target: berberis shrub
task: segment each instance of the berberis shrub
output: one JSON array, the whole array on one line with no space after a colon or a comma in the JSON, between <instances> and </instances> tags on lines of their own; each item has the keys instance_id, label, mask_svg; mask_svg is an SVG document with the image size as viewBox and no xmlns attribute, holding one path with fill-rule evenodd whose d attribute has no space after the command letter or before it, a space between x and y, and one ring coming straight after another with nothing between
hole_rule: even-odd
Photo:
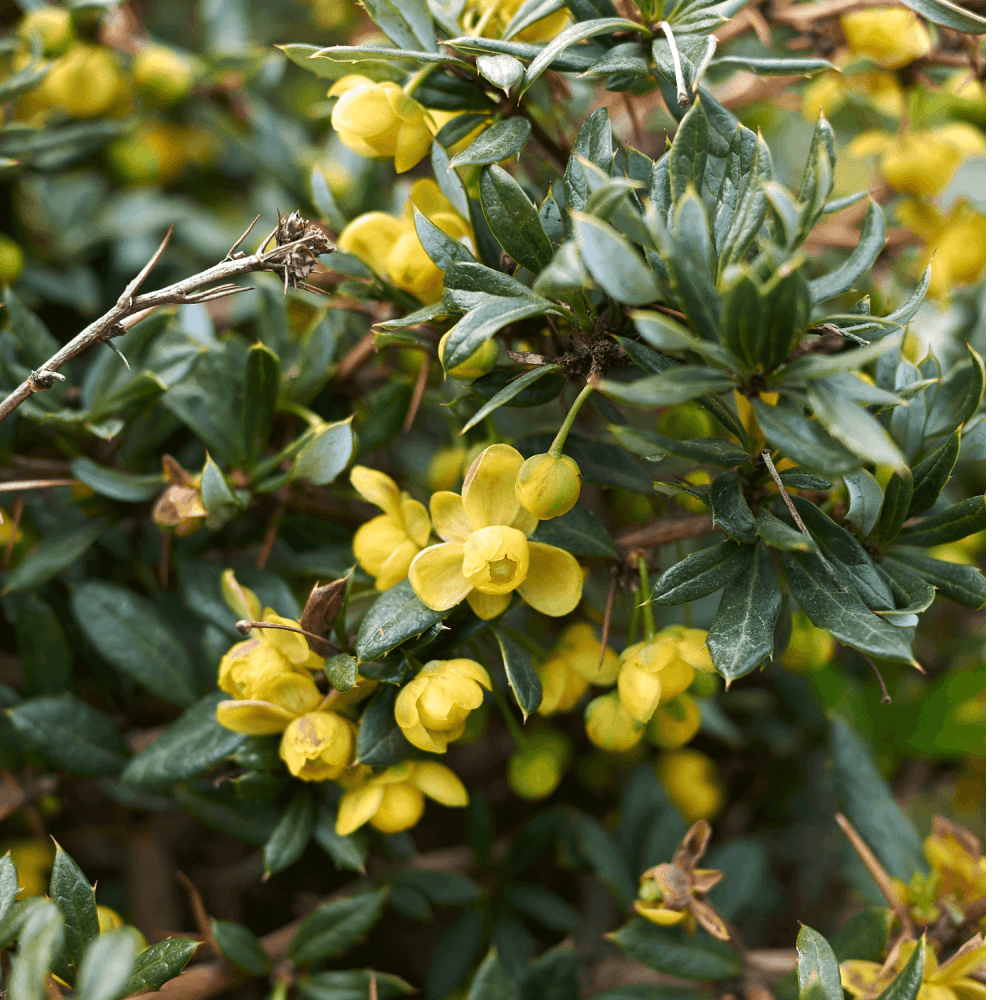
<instances>
[{"instance_id":1,"label":"berberis shrub","mask_svg":"<svg viewBox=\"0 0 1000 1000\"><path fill-rule=\"evenodd\" d=\"M0 978L10 1000L144 996L382 1000L419 990L431 1000L793 1000L971 1000L985 997L983 574L984 441L983 3L918 0L873 4L720 0L409 0L140 3L24 1L3 13L0 156L8 234L0 238L0 559L0 822Z\"/></svg>"}]
</instances>

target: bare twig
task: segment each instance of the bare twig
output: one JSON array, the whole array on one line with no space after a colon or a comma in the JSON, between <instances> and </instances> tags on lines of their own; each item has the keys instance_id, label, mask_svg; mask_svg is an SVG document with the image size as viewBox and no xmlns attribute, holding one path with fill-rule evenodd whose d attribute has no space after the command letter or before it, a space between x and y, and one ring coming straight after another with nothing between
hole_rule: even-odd
<instances>
[{"instance_id":1,"label":"bare twig","mask_svg":"<svg viewBox=\"0 0 1000 1000\"><path fill-rule=\"evenodd\" d=\"M221 957L222 953L211 932L211 920L207 912L199 890L186 874L179 870L176 873L178 879L182 884L187 892L192 910L200 934L216 954Z\"/></svg>"},{"instance_id":2,"label":"bare twig","mask_svg":"<svg viewBox=\"0 0 1000 1000\"><path fill-rule=\"evenodd\" d=\"M46 479L42 480L28 480L12 481L0 483L0 493L15 492L26 490L76 485L78 481L74 479Z\"/></svg>"},{"instance_id":3,"label":"bare twig","mask_svg":"<svg viewBox=\"0 0 1000 1000\"><path fill-rule=\"evenodd\" d=\"M652 548L663 545L685 538L696 537L712 533L717 529L710 515L694 515L694 516L674 518L661 518L639 528L632 529L618 536L615 540L620 549L625 550L640 548Z\"/></svg>"},{"instance_id":4,"label":"bare twig","mask_svg":"<svg viewBox=\"0 0 1000 1000\"><path fill-rule=\"evenodd\" d=\"M415 419L426 388L431 360L428 353L424 359L416 380L414 390L402 429L402 434L407 435L410 431Z\"/></svg>"},{"instance_id":5,"label":"bare twig","mask_svg":"<svg viewBox=\"0 0 1000 1000\"><path fill-rule=\"evenodd\" d=\"M324 644L333 649L337 648L336 644L324 637L309 631L279 623L244 620L236 621L235 627L241 635L248 635L253 628L284 630L297 633Z\"/></svg>"}]
</instances>

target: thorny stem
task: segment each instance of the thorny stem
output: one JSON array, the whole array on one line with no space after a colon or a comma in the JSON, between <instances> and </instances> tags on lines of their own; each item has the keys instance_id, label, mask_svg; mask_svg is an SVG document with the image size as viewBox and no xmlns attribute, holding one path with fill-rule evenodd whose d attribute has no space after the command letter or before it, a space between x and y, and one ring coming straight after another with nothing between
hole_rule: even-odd
<instances>
[{"instance_id":1,"label":"thorny stem","mask_svg":"<svg viewBox=\"0 0 1000 1000\"><path fill-rule=\"evenodd\" d=\"M641 596L641 604L643 616L644 638L647 643L653 642L656 630L650 600L650 592L648 566L644 556L640 553L637 558L637 564L640 577L640 585L639 596Z\"/></svg>"},{"instance_id":2,"label":"thorny stem","mask_svg":"<svg viewBox=\"0 0 1000 1000\"><path fill-rule=\"evenodd\" d=\"M333 649L337 648L336 644L324 637L308 631L281 623L270 623L243 619L235 622L235 627L241 635L248 635L252 629L274 629L290 631L321 642Z\"/></svg>"},{"instance_id":3,"label":"thorny stem","mask_svg":"<svg viewBox=\"0 0 1000 1000\"><path fill-rule=\"evenodd\" d=\"M588 382L574 401L548 451L548 455L555 458L560 458L566 440L576 418L584 403L594 390L594 385Z\"/></svg>"}]
</instances>

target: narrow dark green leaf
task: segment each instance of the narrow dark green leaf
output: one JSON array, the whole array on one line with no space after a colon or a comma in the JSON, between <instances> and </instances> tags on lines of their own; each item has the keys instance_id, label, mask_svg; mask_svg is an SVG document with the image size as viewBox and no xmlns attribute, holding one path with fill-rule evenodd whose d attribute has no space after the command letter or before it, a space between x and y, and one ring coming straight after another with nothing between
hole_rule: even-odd
<instances>
[{"instance_id":1,"label":"narrow dark green leaf","mask_svg":"<svg viewBox=\"0 0 1000 1000\"><path fill-rule=\"evenodd\" d=\"M792 527L775 517L767 508L761 507L758 512L756 519L757 532L763 541L769 546L782 551L816 551L817 545L811 537L802 533L797 527Z\"/></svg>"},{"instance_id":2,"label":"narrow dark green leaf","mask_svg":"<svg viewBox=\"0 0 1000 1000\"><path fill-rule=\"evenodd\" d=\"M813 1000L842 1000L843 990L837 957L828 941L821 934L803 924L797 936L796 943L798 959L796 968L800 997L808 995Z\"/></svg>"},{"instance_id":3,"label":"narrow dark green leaf","mask_svg":"<svg viewBox=\"0 0 1000 1000\"><path fill-rule=\"evenodd\" d=\"M838 961L858 960L875 962L880 960L886 951L890 934L895 918L893 913L889 908L872 906L865 909L844 923L829 939Z\"/></svg>"},{"instance_id":4,"label":"narrow dark green leaf","mask_svg":"<svg viewBox=\"0 0 1000 1000\"><path fill-rule=\"evenodd\" d=\"M500 120L486 129L475 138L468 148L456 155L450 162L450 167L478 164L490 164L497 163L519 153L527 142L531 131L531 124L526 118L515 116Z\"/></svg>"},{"instance_id":5,"label":"narrow dark green leaf","mask_svg":"<svg viewBox=\"0 0 1000 1000\"><path fill-rule=\"evenodd\" d=\"M727 584L706 641L715 668L728 683L751 672L773 651L775 626L781 602L781 591L766 545L760 543L754 548L752 565L742 574Z\"/></svg>"},{"instance_id":6,"label":"narrow dark green leaf","mask_svg":"<svg viewBox=\"0 0 1000 1000\"><path fill-rule=\"evenodd\" d=\"M760 135L756 136L740 125L731 142L713 221L713 227L718 259L717 267L720 274L732 263L739 261L752 243L766 217L768 204L762 185L772 177L771 153Z\"/></svg>"},{"instance_id":7,"label":"narrow dark green leaf","mask_svg":"<svg viewBox=\"0 0 1000 1000\"><path fill-rule=\"evenodd\" d=\"M724 542L696 552L675 563L656 580L651 590L650 601L655 604L670 606L697 600L729 584L733 578L748 571L753 560L754 550L752 546L742 546L727 538Z\"/></svg>"},{"instance_id":8,"label":"narrow dark green leaf","mask_svg":"<svg viewBox=\"0 0 1000 1000\"><path fill-rule=\"evenodd\" d=\"M350 463L356 444L354 432L351 425L354 415L343 420L324 425L296 456L291 476L292 479L303 479L315 485L325 485L331 483Z\"/></svg>"},{"instance_id":9,"label":"narrow dark green leaf","mask_svg":"<svg viewBox=\"0 0 1000 1000\"><path fill-rule=\"evenodd\" d=\"M359 832L344 836L335 833L336 813L322 803L319 808L313 835L316 841L328 855L338 869L345 869L364 873L368 850L364 835Z\"/></svg>"},{"instance_id":10,"label":"narrow dark green leaf","mask_svg":"<svg viewBox=\"0 0 1000 1000\"><path fill-rule=\"evenodd\" d=\"M634 884L621 849L615 839L605 826L594 816L575 810L568 812L568 835L572 837L579 853L616 898L620 905L627 905L634 894Z\"/></svg>"},{"instance_id":11,"label":"narrow dark green leaf","mask_svg":"<svg viewBox=\"0 0 1000 1000\"><path fill-rule=\"evenodd\" d=\"M694 102L681 121L670 149L669 169L671 198L676 205L686 192L689 184L693 185L696 192L701 191L709 149L708 141L709 124L700 97L696 97Z\"/></svg>"},{"instance_id":12,"label":"narrow dark green leaf","mask_svg":"<svg viewBox=\"0 0 1000 1000\"><path fill-rule=\"evenodd\" d=\"M886 485L884 499L878 524L875 532L881 542L888 543L898 534L907 518L913 492L913 477L910 469L906 468L892 473Z\"/></svg>"},{"instance_id":13,"label":"narrow dark green leaf","mask_svg":"<svg viewBox=\"0 0 1000 1000\"><path fill-rule=\"evenodd\" d=\"M592 512L583 505L578 503L567 514L540 522L530 539L563 549L576 555L617 559L618 551L613 539L604 526Z\"/></svg>"},{"instance_id":14,"label":"narrow dark green leaf","mask_svg":"<svg viewBox=\"0 0 1000 1000\"><path fill-rule=\"evenodd\" d=\"M878 521L884 499L883 490L874 477L864 469L858 469L844 476L844 483L848 490L850 505L845 518L857 527L862 539L867 538Z\"/></svg>"},{"instance_id":15,"label":"narrow dark green leaf","mask_svg":"<svg viewBox=\"0 0 1000 1000\"><path fill-rule=\"evenodd\" d=\"M311 838L316 818L315 803L311 792L306 788L301 788L286 808L279 822L264 846L264 857L265 879L288 868L300 858Z\"/></svg>"},{"instance_id":16,"label":"narrow dark green leaf","mask_svg":"<svg viewBox=\"0 0 1000 1000\"><path fill-rule=\"evenodd\" d=\"M166 486L161 473L153 473L146 475L139 475L101 466L84 456L80 456L71 461L71 470L74 476L101 496L125 502L138 503L149 500Z\"/></svg>"},{"instance_id":17,"label":"narrow dark green leaf","mask_svg":"<svg viewBox=\"0 0 1000 1000\"><path fill-rule=\"evenodd\" d=\"M985 366L982 358L967 344L967 349L971 357L971 377L968 390L962 407L959 413L959 419L964 423L969 421L975 415L983 401L985 390Z\"/></svg>"},{"instance_id":18,"label":"narrow dark green leaf","mask_svg":"<svg viewBox=\"0 0 1000 1000\"><path fill-rule=\"evenodd\" d=\"M613 155L611 125L607 108L600 107L590 114L581 126L563 177L567 208L583 210L589 194L589 183L580 159L587 161L606 173L610 173Z\"/></svg>"},{"instance_id":19,"label":"narrow dark green leaf","mask_svg":"<svg viewBox=\"0 0 1000 1000\"><path fill-rule=\"evenodd\" d=\"M962 606L977 609L984 606L986 599L986 581L981 572L975 567L953 563L931 558L922 553L896 546L892 551L893 557L904 564L910 570L938 589L939 592Z\"/></svg>"},{"instance_id":20,"label":"narrow dark green leaf","mask_svg":"<svg viewBox=\"0 0 1000 1000\"><path fill-rule=\"evenodd\" d=\"M379 28L400 48L426 51L430 53L438 53L437 41L432 18L426 0L363 0L367 13Z\"/></svg>"},{"instance_id":21,"label":"narrow dark green leaf","mask_svg":"<svg viewBox=\"0 0 1000 1000\"><path fill-rule=\"evenodd\" d=\"M926 936L922 936L907 963L893 981L879 996L876 1000L916 1000L922 988L925 968L926 944ZM926 4L928 0L921 0Z\"/></svg>"},{"instance_id":22,"label":"narrow dark green leaf","mask_svg":"<svg viewBox=\"0 0 1000 1000\"><path fill-rule=\"evenodd\" d=\"M211 933L223 956L228 960L253 975L261 976L269 974L273 965L257 938L250 929L240 923L229 921L211 920Z\"/></svg>"},{"instance_id":23,"label":"narrow dark green leaf","mask_svg":"<svg viewBox=\"0 0 1000 1000\"><path fill-rule=\"evenodd\" d=\"M816 124L796 199L802 212L791 248L802 244L823 212L824 205L828 200L834 183L835 147L833 132L822 112Z\"/></svg>"},{"instance_id":24,"label":"narrow dark green leaf","mask_svg":"<svg viewBox=\"0 0 1000 1000\"><path fill-rule=\"evenodd\" d=\"M277 403L281 375L279 359L275 353L262 343L258 343L248 348L245 367L245 395L243 403L243 435L246 454L252 462L257 460L264 452L267 445L273 413Z\"/></svg>"},{"instance_id":25,"label":"narrow dark green leaf","mask_svg":"<svg viewBox=\"0 0 1000 1000\"><path fill-rule=\"evenodd\" d=\"M200 942L178 937L171 937L163 940L147 948L138 955L134 972L125 987L125 995L139 992L159 989L163 984L181 973L199 946Z\"/></svg>"},{"instance_id":26,"label":"narrow dark green leaf","mask_svg":"<svg viewBox=\"0 0 1000 1000\"><path fill-rule=\"evenodd\" d=\"M395 719L394 709L398 688L386 684L369 702L361 716L356 743L357 760L361 763L376 766L390 766L404 759L412 748Z\"/></svg>"},{"instance_id":27,"label":"narrow dark green leaf","mask_svg":"<svg viewBox=\"0 0 1000 1000\"><path fill-rule=\"evenodd\" d=\"M4 589L4 593L18 592L37 588L81 560L86 553L109 526L105 518L98 518L76 527L55 531L45 536L29 550L8 577Z\"/></svg>"},{"instance_id":28,"label":"narrow dark green leaf","mask_svg":"<svg viewBox=\"0 0 1000 1000\"><path fill-rule=\"evenodd\" d=\"M518 374L510 369L503 369L492 372L478 380L470 386L473 392L483 395L475 386L489 379L490 387L503 379L503 387L489 397L488 401L463 427L460 433L464 435L474 426L496 409L505 405L510 405L512 400L537 381L560 370L560 365L551 364L540 366L524 373ZM553 380L556 390L563 384L563 379Z\"/></svg>"},{"instance_id":29,"label":"narrow dark green leaf","mask_svg":"<svg viewBox=\"0 0 1000 1000\"><path fill-rule=\"evenodd\" d=\"M424 216L420 209L414 208L414 222L420 244L436 266L445 271L452 262L457 260L470 262L476 259L466 246L442 230Z\"/></svg>"},{"instance_id":30,"label":"narrow dark green leaf","mask_svg":"<svg viewBox=\"0 0 1000 1000\"><path fill-rule=\"evenodd\" d=\"M91 578L76 586L71 593L71 605L77 624L108 662L155 694L176 705L187 706L195 700L195 669L184 646L171 627L166 624L151 601L120 585Z\"/></svg>"},{"instance_id":31,"label":"narrow dark green leaf","mask_svg":"<svg viewBox=\"0 0 1000 1000\"><path fill-rule=\"evenodd\" d=\"M608 428L618 441L631 452L652 459L661 458L667 454L678 455L699 463L708 463L727 468L749 461L751 456L728 440L711 437L682 440L667 438L649 431L639 431L634 428L611 424Z\"/></svg>"},{"instance_id":32,"label":"narrow dark green leaf","mask_svg":"<svg viewBox=\"0 0 1000 1000\"><path fill-rule=\"evenodd\" d=\"M404 580L379 596L359 625L356 642L357 656L363 660L375 660L394 649L405 641L422 633L432 625L444 619L449 612L437 612L426 607L414 593L408 581Z\"/></svg>"},{"instance_id":33,"label":"narrow dark green leaf","mask_svg":"<svg viewBox=\"0 0 1000 1000\"><path fill-rule=\"evenodd\" d=\"M205 461L201 474L200 492L203 505L210 514L225 518L235 513L241 505L226 480L223 474L207 451Z\"/></svg>"},{"instance_id":34,"label":"narrow dark green leaf","mask_svg":"<svg viewBox=\"0 0 1000 1000\"><path fill-rule=\"evenodd\" d=\"M575 240L589 272L607 294L618 301L630 305L642 305L659 300L662 294L654 276L633 246L606 223L592 216L576 211L570 213L573 219Z\"/></svg>"},{"instance_id":35,"label":"narrow dark green leaf","mask_svg":"<svg viewBox=\"0 0 1000 1000\"><path fill-rule=\"evenodd\" d=\"M505 326L536 316L559 313L559 309L546 299L534 296L525 288L524 295L515 297L503 297L486 294L481 302L469 310L450 331L444 351L444 368L449 370L465 361L491 337Z\"/></svg>"},{"instance_id":36,"label":"narrow dark green leaf","mask_svg":"<svg viewBox=\"0 0 1000 1000\"><path fill-rule=\"evenodd\" d=\"M10 330L18 344L23 362L34 368L39 368L59 350L60 345L44 323L23 301L10 287L5 285L4 292L4 299Z\"/></svg>"},{"instance_id":37,"label":"narrow dark green leaf","mask_svg":"<svg viewBox=\"0 0 1000 1000\"><path fill-rule=\"evenodd\" d=\"M861 460L828 435L818 422L785 408L770 406L754 399L752 403L755 416L769 444L804 466L832 476L837 476L858 468Z\"/></svg>"},{"instance_id":38,"label":"narrow dark green leaf","mask_svg":"<svg viewBox=\"0 0 1000 1000\"><path fill-rule=\"evenodd\" d=\"M74 860L58 844L50 882L49 894L65 918L64 938L66 948L75 967L80 968L86 946L100 934L94 889Z\"/></svg>"},{"instance_id":39,"label":"narrow dark green leaf","mask_svg":"<svg viewBox=\"0 0 1000 1000\"><path fill-rule=\"evenodd\" d=\"M519 1000L520 992L511 981L500 960L496 948L491 948L473 976L467 996L467 1000Z\"/></svg>"},{"instance_id":40,"label":"narrow dark green leaf","mask_svg":"<svg viewBox=\"0 0 1000 1000\"><path fill-rule=\"evenodd\" d=\"M886 236L884 212L878 203L871 200L862 227L859 241L849 257L838 269L818 279L809 282L808 288L812 303L818 304L850 290L863 277L868 273L885 246Z\"/></svg>"},{"instance_id":41,"label":"narrow dark green leaf","mask_svg":"<svg viewBox=\"0 0 1000 1000\"><path fill-rule=\"evenodd\" d=\"M530 963L521 985L521 1000L578 1000L577 974L577 961L575 948L562 945L556 945Z\"/></svg>"},{"instance_id":42,"label":"narrow dark green leaf","mask_svg":"<svg viewBox=\"0 0 1000 1000\"><path fill-rule=\"evenodd\" d=\"M713 520L738 542L751 543L756 540L756 530L754 518L743 495L739 478L735 472L726 472L714 479L711 484L709 499Z\"/></svg>"},{"instance_id":43,"label":"narrow dark green leaf","mask_svg":"<svg viewBox=\"0 0 1000 1000\"><path fill-rule=\"evenodd\" d=\"M822 58L768 58L746 57L738 55L728 55L717 58L712 61L713 68L718 66L748 70L756 75L802 75L806 76L821 72L833 71L840 72L837 66Z\"/></svg>"},{"instance_id":44,"label":"narrow dark green leaf","mask_svg":"<svg viewBox=\"0 0 1000 1000\"><path fill-rule=\"evenodd\" d=\"M937 450L913 467L913 491L907 516L911 517L923 513L933 507L949 479L958 457L961 444L961 428L959 428Z\"/></svg>"},{"instance_id":45,"label":"narrow dark green leaf","mask_svg":"<svg viewBox=\"0 0 1000 1000\"><path fill-rule=\"evenodd\" d=\"M491 165L480 175L480 197L486 219L496 239L511 258L529 270L538 273L551 261L553 254L551 243L534 205L514 178L497 166Z\"/></svg>"},{"instance_id":46,"label":"narrow dark green leaf","mask_svg":"<svg viewBox=\"0 0 1000 1000\"><path fill-rule=\"evenodd\" d=\"M676 405L712 392L724 392L733 387L735 380L728 374L709 367L689 365L673 367L658 374L630 382L621 382L604 379L598 387L601 393L617 401L640 408L657 408Z\"/></svg>"},{"instance_id":47,"label":"narrow dark green leaf","mask_svg":"<svg viewBox=\"0 0 1000 1000\"><path fill-rule=\"evenodd\" d=\"M64 936L64 917L54 902L45 901L34 907L19 935L18 946L9 976L5 983L10 1000L46 1000L47 994L45 982L53 963L57 960L62 947Z\"/></svg>"},{"instance_id":48,"label":"narrow dark green leaf","mask_svg":"<svg viewBox=\"0 0 1000 1000\"><path fill-rule=\"evenodd\" d=\"M33 594L24 599L18 608L15 629L17 648L22 664L22 694L27 697L42 695L57 694L69 686L73 657L58 616L49 604Z\"/></svg>"},{"instance_id":49,"label":"narrow dark green leaf","mask_svg":"<svg viewBox=\"0 0 1000 1000\"><path fill-rule=\"evenodd\" d=\"M661 927L639 917L631 917L625 925L609 935L610 939L632 958L641 963L668 975L703 981L729 979L739 975L740 965L738 958L730 946L701 932L693 938L677 933L675 928Z\"/></svg>"},{"instance_id":50,"label":"narrow dark green leaf","mask_svg":"<svg viewBox=\"0 0 1000 1000\"><path fill-rule=\"evenodd\" d=\"M138 935L133 927L124 927L103 933L91 942L86 951L76 979L76 996L81 1000L117 1000L125 994L126 984L133 973L139 949Z\"/></svg>"},{"instance_id":51,"label":"narrow dark green leaf","mask_svg":"<svg viewBox=\"0 0 1000 1000\"><path fill-rule=\"evenodd\" d=\"M2 923L14 902L19 892L18 876L9 851L0 858L0 925Z\"/></svg>"},{"instance_id":52,"label":"narrow dark green leaf","mask_svg":"<svg viewBox=\"0 0 1000 1000\"><path fill-rule=\"evenodd\" d=\"M810 383L807 392L808 401L817 419L832 436L864 460L897 468L903 468L906 464L905 458L883 425L865 409L831 389L822 380Z\"/></svg>"},{"instance_id":53,"label":"narrow dark green leaf","mask_svg":"<svg viewBox=\"0 0 1000 1000\"><path fill-rule=\"evenodd\" d=\"M762 288L766 320L754 345L754 354L764 371L772 371L785 361L796 336L808 325L810 309L809 289L800 267L787 274L778 274Z\"/></svg>"},{"instance_id":54,"label":"narrow dark green leaf","mask_svg":"<svg viewBox=\"0 0 1000 1000\"><path fill-rule=\"evenodd\" d=\"M765 329L765 312L758 284L748 271L730 288L723 300L721 320L721 331L722 343L742 361L744 371L751 371L763 362L760 356L761 339Z\"/></svg>"},{"instance_id":55,"label":"narrow dark green leaf","mask_svg":"<svg viewBox=\"0 0 1000 1000\"><path fill-rule=\"evenodd\" d=\"M500 649L506 676L512 691L525 718L537 709L542 697L541 681L530 656L520 645L514 642L500 630L494 630L493 634Z\"/></svg>"},{"instance_id":56,"label":"narrow dark green leaf","mask_svg":"<svg viewBox=\"0 0 1000 1000\"><path fill-rule=\"evenodd\" d=\"M969 34L986 34L986 18L947 0L903 0L904 4L921 15L927 20L945 27Z\"/></svg>"},{"instance_id":57,"label":"narrow dark green leaf","mask_svg":"<svg viewBox=\"0 0 1000 1000\"><path fill-rule=\"evenodd\" d=\"M338 956L346 951L372 929L379 919L390 891L388 886L374 891L362 892L357 895L322 905L303 921L289 947L289 956L295 963L311 963Z\"/></svg>"},{"instance_id":58,"label":"narrow dark green leaf","mask_svg":"<svg viewBox=\"0 0 1000 1000\"><path fill-rule=\"evenodd\" d=\"M897 542L902 545L926 547L953 542L984 530L986 526L986 507L984 495L969 498L938 513L902 529L897 536Z\"/></svg>"}]
</instances>

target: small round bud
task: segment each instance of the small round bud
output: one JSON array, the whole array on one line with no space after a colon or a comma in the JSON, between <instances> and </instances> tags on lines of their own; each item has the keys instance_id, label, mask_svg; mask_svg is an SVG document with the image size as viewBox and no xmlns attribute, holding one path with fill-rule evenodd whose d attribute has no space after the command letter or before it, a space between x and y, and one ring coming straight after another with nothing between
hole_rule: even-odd
<instances>
[{"instance_id":1,"label":"small round bud","mask_svg":"<svg viewBox=\"0 0 1000 1000\"><path fill-rule=\"evenodd\" d=\"M559 784L572 752L572 745L565 734L556 730L540 730L530 735L525 745L517 750L508 760L507 774L509 787L519 797L533 801L544 799L553 793Z\"/></svg>"},{"instance_id":2,"label":"small round bud","mask_svg":"<svg viewBox=\"0 0 1000 1000\"><path fill-rule=\"evenodd\" d=\"M515 486L516 497L522 507L540 520L550 519L567 513L578 502L581 486L581 475L578 464L567 455L554 456L549 453L529 457L519 470Z\"/></svg>"},{"instance_id":3,"label":"small round bud","mask_svg":"<svg viewBox=\"0 0 1000 1000\"><path fill-rule=\"evenodd\" d=\"M69 10L52 6L46 6L26 14L17 27L17 34L27 41L37 35L41 40L43 53L48 56L59 54L67 48L73 37L73 30Z\"/></svg>"},{"instance_id":4,"label":"small round bud","mask_svg":"<svg viewBox=\"0 0 1000 1000\"><path fill-rule=\"evenodd\" d=\"M670 799L689 824L701 819L712 819L720 812L725 800L725 792L714 761L706 755L696 750L685 748L667 753L660 761L656 768L658 780Z\"/></svg>"},{"instance_id":5,"label":"small round bud","mask_svg":"<svg viewBox=\"0 0 1000 1000\"><path fill-rule=\"evenodd\" d=\"M16 242L5 235L0 234L0 282L10 284L18 279L24 264L24 254L22 249Z\"/></svg>"},{"instance_id":6,"label":"small round bud","mask_svg":"<svg viewBox=\"0 0 1000 1000\"><path fill-rule=\"evenodd\" d=\"M190 58L168 47L159 45L150 45L138 52L134 58L132 67L135 80L139 88L159 102L170 103L183 97L191 90L196 76L195 64Z\"/></svg>"},{"instance_id":7,"label":"small round bud","mask_svg":"<svg viewBox=\"0 0 1000 1000\"><path fill-rule=\"evenodd\" d=\"M458 380L467 381L472 381L491 371L495 365L499 355L499 346L493 338L489 338L467 359L450 369L444 369L449 376ZM438 356L441 363L444 368L444 351L448 335L447 333L439 340L438 351Z\"/></svg>"}]
</instances>

